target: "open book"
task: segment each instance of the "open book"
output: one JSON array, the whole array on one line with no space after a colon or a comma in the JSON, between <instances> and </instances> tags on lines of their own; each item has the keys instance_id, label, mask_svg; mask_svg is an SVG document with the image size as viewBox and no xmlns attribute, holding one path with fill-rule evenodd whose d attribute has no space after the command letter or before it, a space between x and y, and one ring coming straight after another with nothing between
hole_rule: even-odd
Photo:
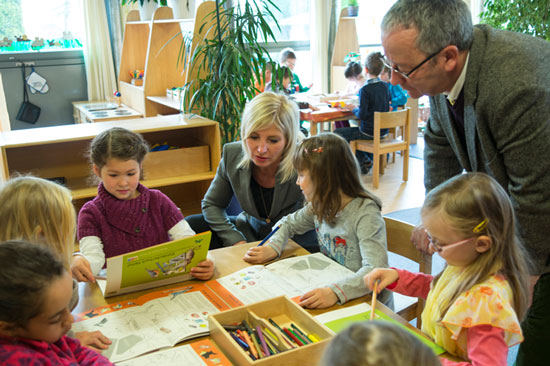
<instances>
[{"instance_id":1,"label":"open book","mask_svg":"<svg viewBox=\"0 0 550 366\"><path fill-rule=\"evenodd\" d=\"M132 360L117 363L118 366L149 366L153 365L166 366L231 366L232 364L226 357L211 341L206 339L188 344L152 353L132 359Z\"/></svg>"},{"instance_id":2,"label":"open book","mask_svg":"<svg viewBox=\"0 0 550 366\"><path fill-rule=\"evenodd\" d=\"M320 253L283 259L265 266L261 265L251 266L224 277L207 282L208 286L225 298L230 298L245 305L283 295L294 298L316 288L325 286L337 278L347 277L355 273Z\"/></svg>"},{"instance_id":3,"label":"open book","mask_svg":"<svg viewBox=\"0 0 550 366\"><path fill-rule=\"evenodd\" d=\"M229 299L223 300L203 283L149 293L129 301L104 306L79 315L77 318L83 320L75 322L72 327L73 332L99 330L113 342L108 349L101 353L113 362L124 361L149 352L163 348L171 347L182 341L209 334L207 316L239 305Z\"/></svg>"},{"instance_id":4,"label":"open book","mask_svg":"<svg viewBox=\"0 0 550 366\"><path fill-rule=\"evenodd\" d=\"M315 316L316 320L322 323L336 333L340 332L352 324L360 322L369 321L370 319L371 305L364 303L328 312ZM375 309L375 319L379 320L388 321L399 326L414 335L433 350L436 355L440 355L444 353L444 349L426 337L393 319L379 310Z\"/></svg>"},{"instance_id":5,"label":"open book","mask_svg":"<svg viewBox=\"0 0 550 366\"><path fill-rule=\"evenodd\" d=\"M191 279L190 270L200 262L206 260L212 232L206 232L197 235L160 244L107 259L107 269L105 279L97 279L97 283L105 297L113 296L179 282Z\"/></svg>"}]
</instances>

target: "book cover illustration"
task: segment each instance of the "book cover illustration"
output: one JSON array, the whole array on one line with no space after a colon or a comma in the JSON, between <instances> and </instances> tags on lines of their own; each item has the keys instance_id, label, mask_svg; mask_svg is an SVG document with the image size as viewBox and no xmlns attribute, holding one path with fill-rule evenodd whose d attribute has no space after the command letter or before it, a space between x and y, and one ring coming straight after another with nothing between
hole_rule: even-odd
<instances>
[{"instance_id":1,"label":"book cover illustration","mask_svg":"<svg viewBox=\"0 0 550 366\"><path fill-rule=\"evenodd\" d=\"M98 285L105 297L126 293L183 281L191 279L190 269L206 259L210 242L211 232L206 232L197 235L153 246L107 259L107 273L106 280L97 280Z\"/></svg>"}]
</instances>

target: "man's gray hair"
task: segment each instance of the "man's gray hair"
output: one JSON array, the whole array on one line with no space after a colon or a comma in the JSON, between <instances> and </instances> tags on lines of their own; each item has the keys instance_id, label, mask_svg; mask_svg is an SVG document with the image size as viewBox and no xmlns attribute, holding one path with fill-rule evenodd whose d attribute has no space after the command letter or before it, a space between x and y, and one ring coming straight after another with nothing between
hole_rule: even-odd
<instances>
[{"instance_id":1,"label":"man's gray hair","mask_svg":"<svg viewBox=\"0 0 550 366\"><path fill-rule=\"evenodd\" d=\"M396 29L401 28L409 29L414 28L418 30L418 35L415 46L421 51L427 54L432 54L449 45L455 45L460 50L469 50L473 41L473 28L471 14L467 4L462 0L398 0L385 15L382 22L382 36Z\"/></svg>"}]
</instances>

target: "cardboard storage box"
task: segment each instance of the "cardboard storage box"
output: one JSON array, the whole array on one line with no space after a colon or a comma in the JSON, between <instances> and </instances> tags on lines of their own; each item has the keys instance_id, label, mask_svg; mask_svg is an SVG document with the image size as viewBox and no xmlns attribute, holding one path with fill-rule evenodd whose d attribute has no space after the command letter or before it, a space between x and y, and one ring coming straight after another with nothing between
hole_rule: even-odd
<instances>
[{"instance_id":1,"label":"cardboard storage box","mask_svg":"<svg viewBox=\"0 0 550 366\"><path fill-rule=\"evenodd\" d=\"M334 335L332 331L317 321L306 311L287 297L281 296L272 299L210 315L209 320L210 333L212 338L223 352L235 365L244 366L268 366L272 365L283 366L312 366L317 365L327 344ZM272 318L280 327L291 327L291 322L308 334L313 334L321 341L302 346L260 359L253 361L233 339L223 326L239 323L245 320L253 327L260 325L269 329L279 336L279 331L266 320Z\"/></svg>"},{"instance_id":2,"label":"cardboard storage box","mask_svg":"<svg viewBox=\"0 0 550 366\"><path fill-rule=\"evenodd\" d=\"M199 173L210 171L210 159L209 146L205 146L187 147L170 150L148 152L143 163L143 168L145 179L149 180L153 179L162 178L174 177Z\"/></svg>"}]
</instances>

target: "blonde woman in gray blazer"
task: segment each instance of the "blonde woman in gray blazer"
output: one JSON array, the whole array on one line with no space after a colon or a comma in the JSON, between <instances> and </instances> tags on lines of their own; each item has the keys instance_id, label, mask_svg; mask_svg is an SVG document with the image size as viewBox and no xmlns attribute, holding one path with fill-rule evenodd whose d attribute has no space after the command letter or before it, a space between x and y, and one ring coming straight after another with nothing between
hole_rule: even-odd
<instances>
[{"instance_id":1,"label":"blonde woman in gray blazer","mask_svg":"<svg viewBox=\"0 0 550 366\"><path fill-rule=\"evenodd\" d=\"M299 187L295 184L297 176L292 161L296 146L303 136L299 131L299 111L296 104L285 96L265 91L248 103L243 113L241 127L241 141L224 144L222 156L216 175L202 201L202 214L185 217L196 232L208 230L213 232L212 248L234 245L263 239L271 230L274 224L284 216L297 210L303 206L303 197ZM318 251L317 241L314 232L293 238L309 250ZM227 215L226 209L234 195L243 210L236 216Z\"/></svg>"}]
</instances>

